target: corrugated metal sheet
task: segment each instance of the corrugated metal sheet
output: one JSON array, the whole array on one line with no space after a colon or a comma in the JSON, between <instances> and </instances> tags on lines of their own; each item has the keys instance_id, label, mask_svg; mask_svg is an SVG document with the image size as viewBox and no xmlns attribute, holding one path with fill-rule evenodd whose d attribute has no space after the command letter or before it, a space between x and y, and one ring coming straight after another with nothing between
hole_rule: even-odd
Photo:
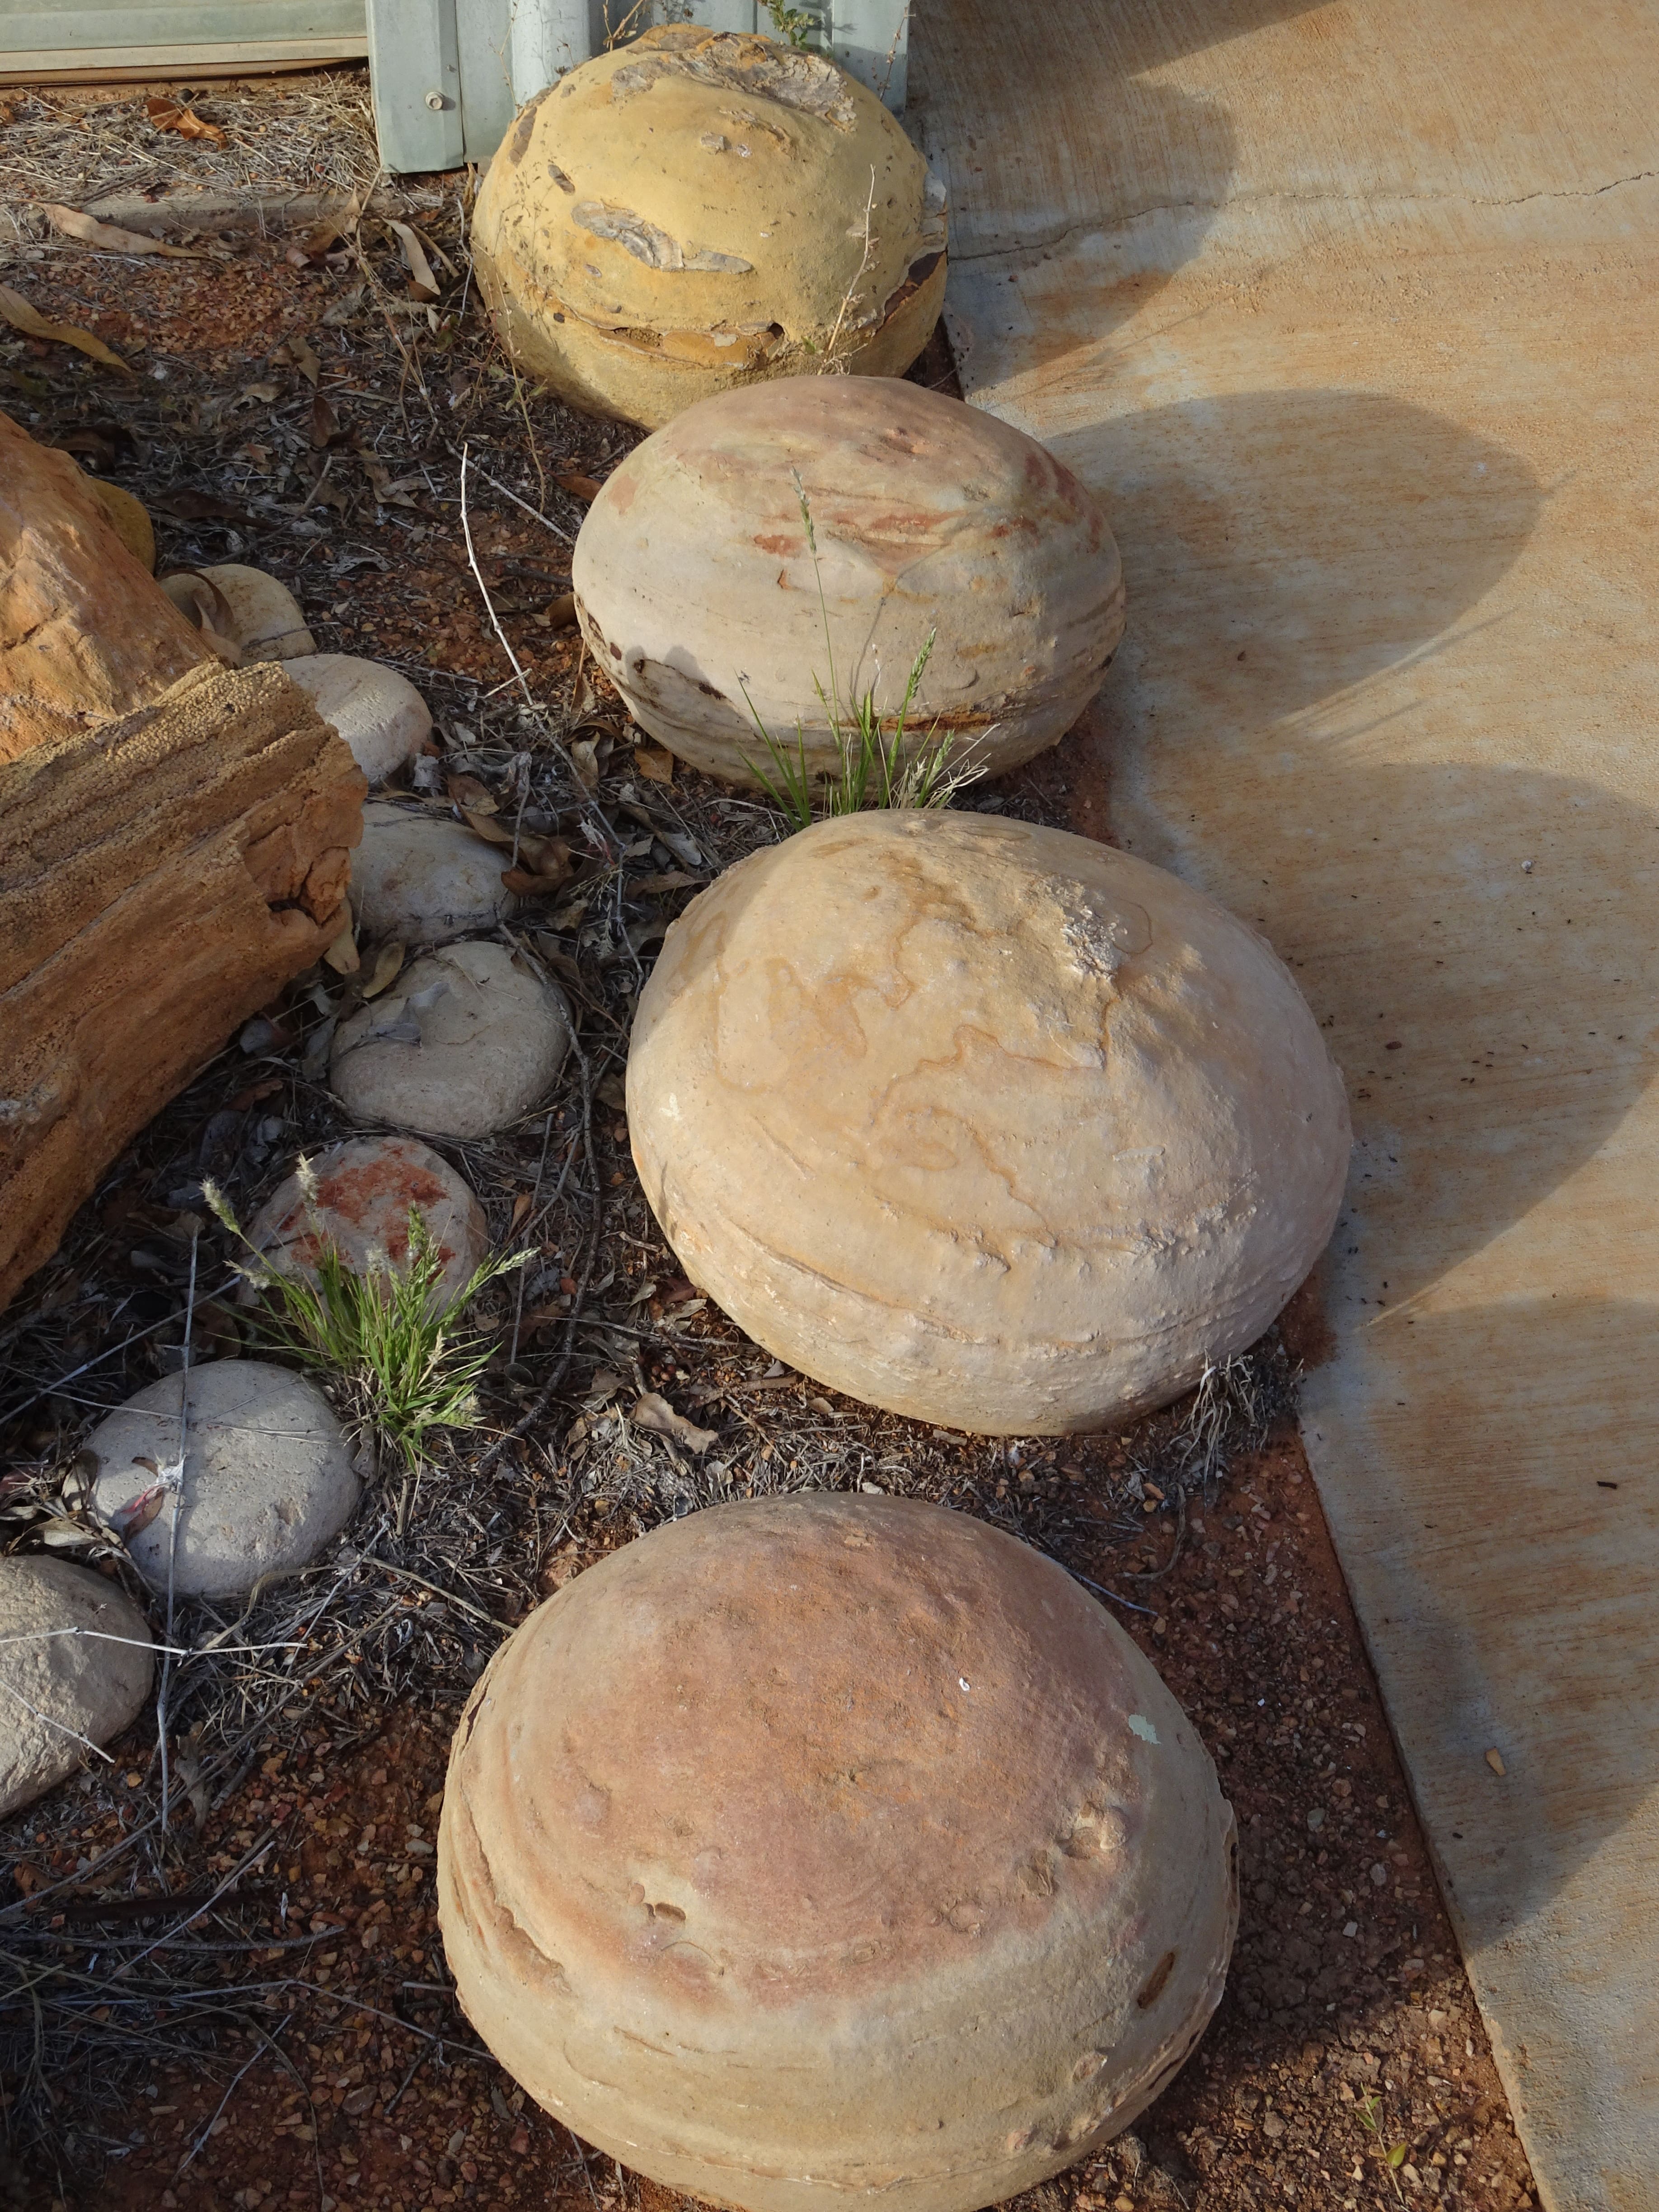
<instances>
[{"instance_id":1,"label":"corrugated metal sheet","mask_svg":"<svg viewBox=\"0 0 1659 2212\"><path fill-rule=\"evenodd\" d=\"M434 170L489 158L518 106L564 72L613 44L625 25L629 36L654 21L695 21L723 31L771 32L771 17L758 0L647 0L640 7L623 0L368 0L369 54L382 158L393 173ZM904 97L908 0L795 0L819 25L815 43L900 112Z\"/></svg>"},{"instance_id":2,"label":"corrugated metal sheet","mask_svg":"<svg viewBox=\"0 0 1659 2212\"><path fill-rule=\"evenodd\" d=\"M363 57L368 51L364 0L158 0L112 7L105 0L58 0L52 6L0 0L0 76L9 82L79 75L162 76L186 71L210 76L248 68Z\"/></svg>"}]
</instances>

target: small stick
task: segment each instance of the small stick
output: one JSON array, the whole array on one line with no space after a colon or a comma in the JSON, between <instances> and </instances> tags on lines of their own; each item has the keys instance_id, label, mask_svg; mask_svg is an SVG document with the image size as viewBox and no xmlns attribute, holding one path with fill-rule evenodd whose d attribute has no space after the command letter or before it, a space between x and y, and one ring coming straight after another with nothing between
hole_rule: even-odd
<instances>
[{"instance_id":1,"label":"small stick","mask_svg":"<svg viewBox=\"0 0 1659 2212\"><path fill-rule=\"evenodd\" d=\"M189 1416L188 1398L200 1230L192 1231L181 1371L178 1486L174 1494L168 1553L162 1675L157 1699L156 1720L161 1768L161 1829L164 1844L170 1826L168 1708L174 1631L176 1559L179 1528L185 1505Z\"/></svg>"}]
</instances>

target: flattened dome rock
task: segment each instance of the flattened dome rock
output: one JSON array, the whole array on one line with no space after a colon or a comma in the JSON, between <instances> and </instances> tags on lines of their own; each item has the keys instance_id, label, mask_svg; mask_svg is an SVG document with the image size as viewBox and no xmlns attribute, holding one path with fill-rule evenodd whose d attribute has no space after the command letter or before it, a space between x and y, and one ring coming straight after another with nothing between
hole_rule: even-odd
<instances>
[{"instance_id":1,"label":"flattened dome rock","mask_svg":"<svg viewBox=\"0 0 1659 2212\"><path fill-rule=\"evenodd\" d=\"M248 1239L276 1272L315 1276L325 1244L331 1244L356 1273L404 1268L409 1259L410 1213L416 1211L432 1238L432 1255L443 1267L433 1295L441 1305L457 1299L489 1252L488 1221L475 1194L452 1166L431 1148L408 1136L388 1135L349 1140L329 1149L310 1163L310 1192L298 1170L286 1178L254 1216Z\"/></svg>"},{"instance_id":2,"label":"flattened dome rock","mask_svg":"<svg viewBox=\"0 0 1659 2212\"><path fill-rule=\"evenodd\" d=\"M819 1494L714 1507L659 1528L568 1583L507 1640L474 1691L452 1749L439 1843L440 1923L464 2008L497 2057L544 2106L591 2142L665 2185L756 2212L791 2212L866 2197L908 2212L963 2212L1014 2196L1126 2126L1178 2069L1218 2001L1236 1921L1233 1824L1208 1758L1176 1701L1118 1626L1054 1562L967 1516L913 1502Z\"/></svg>"},{"instance_id":3,"label":"flattened dome rock","mask_svg":"<svg viewBox=\"0 0 1659 2212\"><path fill-rule=\"evenodd\" d=\"M574 404L655 428L695 401L741 382L841 368L868 375L900 375L921 351L939 315L945 286L945 206L919 154L874 94L823 58L753 34L719 33L687 23L659 28L574 69L524 109L494 158L479 195L471 235L479 281L508 353Z\"/></svg>"},{"instance_id":4,"label":"flattened dome rock","mask_svg":"<svg viewBox=\"0 0 1659 2212\"><path fill-rule=\"evenodd\" d=\"M830 1387L910 1417L995 1435L1094 1431L1165 1402L1264 1330L1313 1266L1336 1219L1351 1146L1346 1097L1312 1014L1287 970L1249 927L1164 870L1071 833L958 811L908 811L837 817L749 856L696 898L672 927L638 1005L626 1079L630 1141L647 1199L689 1276L767 1350Z\"/></svg>"},{"instance_id":5,"label":"flattened dome rock","mask_svg":"<svg viewBox=\"0 0 1659 2212\"><path fill-rule=\"evenodd\" d=\"M87 1568L47 1555L13 1555L0 1559L0 1819L3 1819L88 1762L82 1738L102 1747L121 1733L136 1717L153 1685L154 1657L148 1623L118 1584Z\"/></svg>"},{"instance_id":6,"label":"flattened dome rock","mask_svg":"<svg viewBox=\"0 0 1659 2212\"><path fill-rule=\"evenodd\" d=\"M813 377L744 388L701 403L639 446L611 476L583 520L572 576L586 642L640 723L669 749L709 774L750 785L770 765L752 716L794 757L798 729L810 774L834 774L839 754L818 683L847 704L871 691L890 730L918 656L933 641L908 725L915 734L954 732L963 759L1000 775L1062 737L1097 690L1124 630L1124 586L1119 554L1099 502L1040 444L983 410L900 380ZM816 560L800 506L804 490L812 520Z\"/></svg>"}]
</instances>

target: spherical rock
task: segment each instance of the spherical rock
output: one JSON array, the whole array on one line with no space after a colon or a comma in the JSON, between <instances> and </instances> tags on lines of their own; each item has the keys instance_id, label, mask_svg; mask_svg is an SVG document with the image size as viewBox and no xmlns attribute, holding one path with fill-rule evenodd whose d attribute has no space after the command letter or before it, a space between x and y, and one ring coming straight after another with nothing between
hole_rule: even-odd
<instances>
[{"instance_id":1,"label":"spherical rock","mask_svg":"<svg viewBox=\"0 0 1659 2212\"><path fill-rule=\"evenodd\" d=\"M353 1119L410 1127L429 1134L463 1139L483 1137L515 1120L542 1099L564 1060L572 1034L568 1005L562 993L499 944L471 942L447 946L414 963L384 996L364 1006L337 1031L331 1063L331 1087Z\"/></svg>"},{"instance_id":2,"label":"spherical rock","mask_svg":"<svg viewBox=\"0 0 1659 2212\"><path fill-rule=\"evenodd\" d=\"M697 897L672 929L636 1011L626 1085L633 1152L650 1203L690 1277L768 1350L830 1386L910 1417L991 1434L1097 1430L1164 1403L1262 1332L1311 1267L1334 1224L1351 1144L1343 1085L1296 982L1254 931L1176 878L1124 853L1059 830L963 812L910 811L835 818L750 856Z\"/></svg>"},{"instance_id":3,"label":"spherical rock","mask_svg":"<svg viewBox=\"0 0 1659 2212\"><path fill-rule=\"evenodd\" d=\"M744 783L775 771L753 718L793 757L803 742L810 774L835 773L840 760L824 699L838 692L843 714L871 691L890 734L918 657L934 640L907 724L912 744L952 732L960 759L999 775L1062 737L1097 688L1125 626L1120 556L1098 502L1043 447L985 411L899 380L806 377L726 393L694 407L639 446L611 477L583 521L572 578L587 643L641 724L664 744L708 773ZM812 520L816 559L799 505L803 489Z\"/></svg>"},{"instance_id":4,"label":"spherical rock","mask_svg":"<svg viewBox=\"0 0 1659 2212\"><path fill-rule=\"evenodd\" d=\"M344 1528L356 1507L360 1490L345 1435L321 1390L296 1373L257 1360L204 1362L191 1369L182 1493L157 1488L158 1474L177 1462L180 1444L181 1376L168 1376L137 1393L95 1429L86 1447L99 1462L93 1500L100 1518L122 1535L141 1574L156 1589L167 1587L173 1516L179 1513L173 1588L187 1596L241 1597L262 1576L303 1568Z\"/></svg>"},{"instance_id":5,"label":"spherical rock","mask_svg":"<svg viewBox=\"0 0 1659 2212\"><path fill-rule=\"evenodd\" d=\"M682 25L657 28L574 70L526 107L494 158L479 195L471 234L476 269L505 345L526 370L578 405L655 428L695 400L742 382L840 368L870 375L899 376L921 351L937 319L945 288L945 204L922 159L875 95L821 57L759 37Z\"/></svg>"},{"instance_id":6,"label":"spherical rock","mask_svg":"<svg viewBox=\"0 0 1659 2212\"><path fill-rule=\"evenodd\" d=\"M417 753L431 732L431 714L419 692L404 676L378 663L350 655L314 653L284 665L283 672L311 696L320 716L336 729L372 785L382 782Z\"/></svg>"},{"instance_id":7,"label":"spherical rock","mask_svg":"<svg viewBox=\"0 0 1659 2212\"><path fill-rule=\"evenodd\" d=\"M296 599L278 580L258 569L241 564L228 563L174 572L158 580L161 588L198 628L207 627L226 641L242 662L284 661L316 653L316 647ZM203 579L211 589L208 596L199 590Z\"/></svg>"},{"instance_id":8,"label":"spherical rock","mask_svg":"<svg viewBox=\"0 0 1659 2212\"><path fill-rule=\"evenodd\" d=\"M56 1557L15 1555L0 1560L0 1820L40 1796L82 1766L86 1750L79 1737L102 1747L135 1719L151 1688L154 1662L149 1625L117 1583Z\"/></svg>"},{"instance_id":9,"label":"spherical rock","mask_svg":"<svg viewBox=\"0 0 1659 2212\"><path fill-rule=\"evenodd\" d=\"M476 1688L453 1741L439 1839L440 1923L464 2008L494 2052L535 2097L580 2135L670 2188L761 2212L878 2201L903 2212L963 2212L1010 2197L1092 2150L1133 2119L1181 2066L1219 1997L1236 1920L1233 1820L1191 1723L1130 1639L1057 1564L966 1515L913 1502L819 1494L715 1507L663 1527L570 1582L507 1640Z\"/></svg>"},{"instance_id":10,"label":"spherical rock","mask_svg":"<svg viewBox=\"0 0 1659 2212\"><path fill-rule=\"evenodd\" d=\"M323 1245L331 1244L352 1270L364 1275L375 1265L401 1269L408 1261L410 1210L416 1210L434 1240L434 1255L444 1267L434 1296L440 1305L453 1303L488 1255L490 1237L483 1210L469 1186L440 1155L414 1139L395 1135L349 1140L320 1155L311 1164L313 1188L309 1197L297 1172L287 1178L255 1215L248 1237L275 1271L314 1274Z\"/></svg>"},{"instance_id":11,"label":"spherical rock","mask_svg":"<svg viewBox=\"0 0 1659 2212\"><path fill-rule=\"evenodd\" d=\"M133 494L101 478L88 476L88 483L120 541L149 572L154 573L156 559L156 548L153 526L147 510Z\"/></svg>"},{"instance_id":12,"label":"spherical rock","mask_svg":"<svg viewBox=\"0 0 1659 2212\"><path fill-rule=\"evenodd\" d=\"M514 910L517 902L501 881L510 854L479 838L459 823L404 809L388 801L371 801L364 807L362 842L353 855L350 895L362 934L370 940L395 939L406 944L436 944L476 932L489 931Z\"/></svg>"}]
</instances>

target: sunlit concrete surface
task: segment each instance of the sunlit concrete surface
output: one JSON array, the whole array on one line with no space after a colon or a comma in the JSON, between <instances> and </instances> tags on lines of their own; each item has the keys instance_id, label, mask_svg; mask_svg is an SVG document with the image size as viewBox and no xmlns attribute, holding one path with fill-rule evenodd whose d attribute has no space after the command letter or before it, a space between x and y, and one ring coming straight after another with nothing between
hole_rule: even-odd
<instances>
[{"instance_id":1,"label":"sunlit concrete surface","mask_svg":"<svg viewBox=\"0 0 1659 2212\"><path fill-rule=\"evenodd\" d=\"M925 0L914 25L912 118L951 187L951 324L968 396L1043 439L1107 500L1128 577L1129 631L1094 720L1116 836L1253 918L1296 969L1348 1079L1358 1139L1348 1206L1327 1267L1331 1352L1304 1390L1304 1437L1535 2172L1552 2212L1653 2212L1659 2193L1659 1109L1652 1097L1659 841L1659 15L1620 0Z\"/></svg>"}]
</instances>

